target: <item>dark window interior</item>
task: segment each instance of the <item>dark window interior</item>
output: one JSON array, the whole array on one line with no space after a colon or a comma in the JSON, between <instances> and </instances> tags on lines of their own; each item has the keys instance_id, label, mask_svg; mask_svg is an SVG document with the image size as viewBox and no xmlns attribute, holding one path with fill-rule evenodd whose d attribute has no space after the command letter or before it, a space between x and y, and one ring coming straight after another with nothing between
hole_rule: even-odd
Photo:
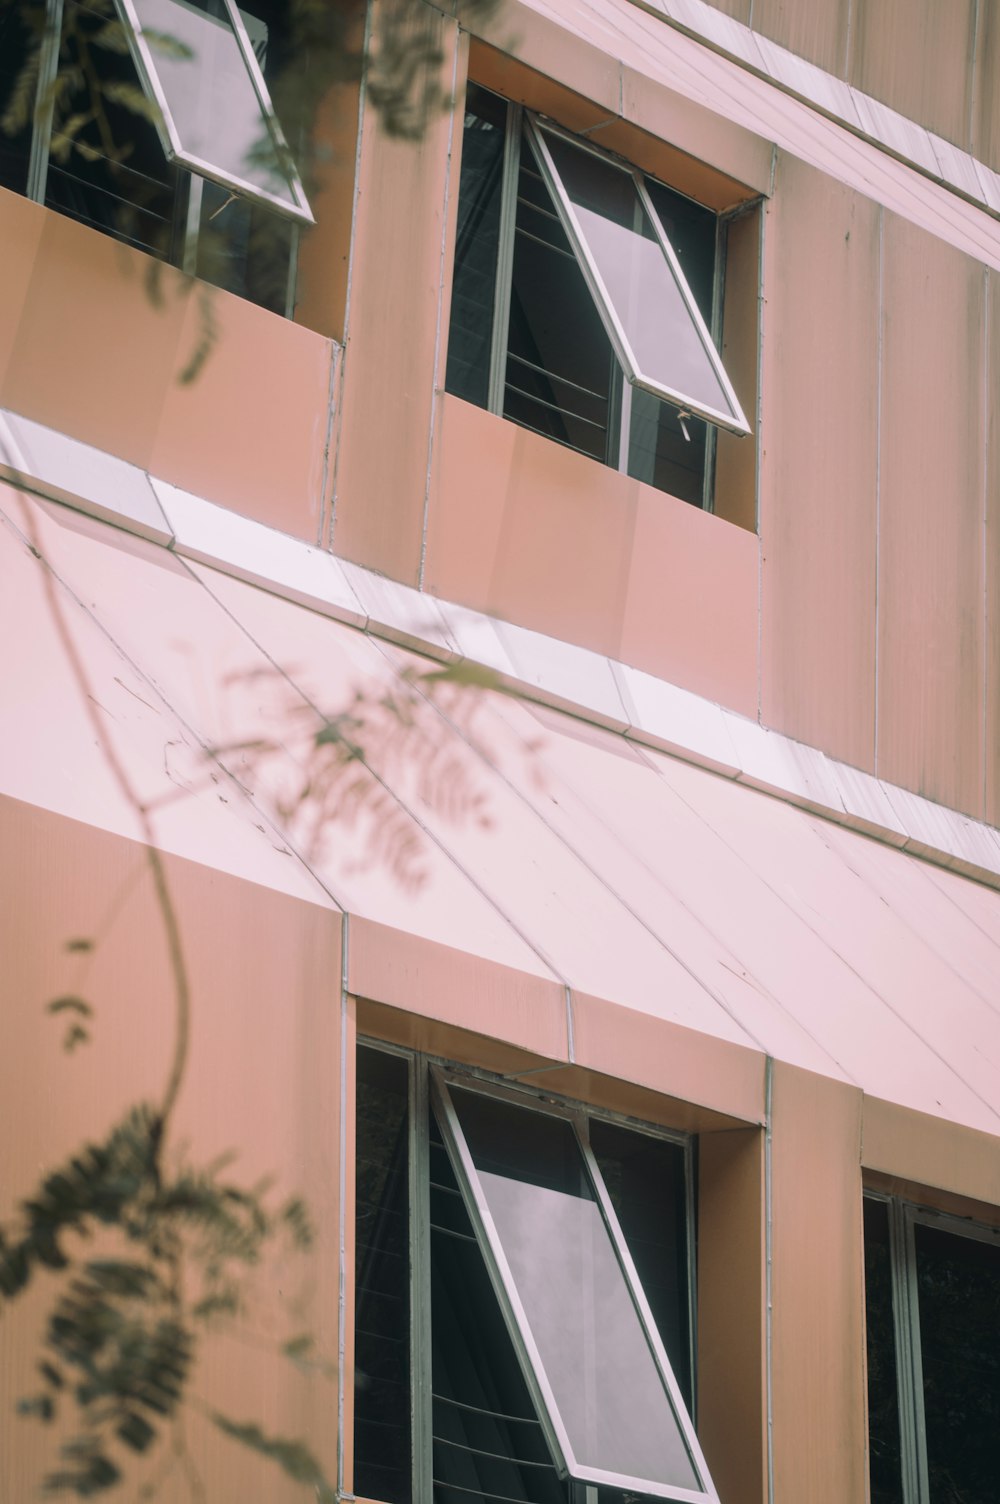
<instances>
[{"instance_id":1,"label":"dark window interior","mask_svg":"<svg viewBox=\"0 0 1000 1504\"><path fill-rule=\"evenodd\" d=\"M995 1504L1000 1498L1000 1246L917 1223L914 1229L917 1276L924 1406L931 1504Z\"/></svg>"},{"instance_id":2,"label":"dark window interior","mask_svg":"<svg viewBox=\"0 0 1000 1504\"><path fill-rule=\"evenodd\" d=\"M402 1058L375 1050L358 1049L357 1081L355 1405L355 1489L358 1494L390 1504L409 1504L411 1497L410 1415L410 1256L408 1164L409 1118L408 1064Z\"/></svg>"},{"instance_id":3,"label":"dark window interior","mask_svg":"<svg viewBox=\"0 0 1000 1504\"><path fill-rule=\"evenodd\" d=\"M130 55L124 48L113 0L64 0L62 39L45 194L45 205L170 263L180 264L184 254L191 176L167 161L155 126L145 115L140 81ZM279 313L284 313L295 231L278 216L205 181L195 268L199 277ZM0 6L0 122L4 122L19 87L26 102L26 122L12 133L9 121L0 125L0 185L26 193L35 102L33 85L45 20L45 4L41 0L28 8L26 26L19 5ZM266 79L272 81L289 57L289 0L249 0L240 10L266 27L266 41L254 45ZM222 0L196 0L209 14L224 15ZM107 97L108 84L118 97Z\"/></svg>"},{"instance_id":4,"label":"dark window interior","mask_svg":"<svg viewBox=\"0 0 1000 1504\"><path fill-rule=\"evenodd\" d=\"M889 1241L888 1204L865 1196L864 1205L865 1267L870 1475L871 1504L902 1504L902 1490L895 1337L893 1321L892 1274Z\"/></svg>"},{"instance_id":5,"label":"dark window interior","mask_svg":"<svg viewBox=\"0 0 1000 1504\"><path fill-rule=\"evenodd\" d=\"M526 138L520 148L502 413L506 418L606 464L618 468L624 382L613 348ZM489 91L471 84L467 94L446 390L484 408L489 405L489 373L500 246L500 218L507 103ZM699 507L704 505L713 449L709 425L697 416L681 420L676 409L637 388L632 390L627 473ZM714 302L718 220L713 213L648 178L648 189L704 318L711 325Z\"/></svg>"}]
</instances>

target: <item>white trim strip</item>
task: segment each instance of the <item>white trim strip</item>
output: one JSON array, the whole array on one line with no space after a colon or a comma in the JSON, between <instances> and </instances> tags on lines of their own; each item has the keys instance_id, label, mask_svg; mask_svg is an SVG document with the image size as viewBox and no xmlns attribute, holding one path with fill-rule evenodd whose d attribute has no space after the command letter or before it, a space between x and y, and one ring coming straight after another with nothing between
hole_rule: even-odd
<instances>
[{"instance_id":1,"label":"white trim strip","mask_svg":"<svg viewBox=\"0 0 1000 1504\"><path fill-rule=\"evenodd\" d=\"M1000 175L975 157L888 106L715 9L704 0L628 0L633 5L699 41L825 115L992 214L1000 218Z\"/></svg>"},{"instance_id":2,"label":"white trim strip","mask_svg":"<svg viewBox=\"0 0 1000 1504\"><path fill-rule=\"evenodd\" d=\"M760 790L1000 890L1000 830L839 761L682 688L600 654L426 594L214 504L75 439L0 409L0 479L71 507L312 610L443 662L466 660L494 670L502 683L521 695Z\"/></svg>"}]
</instances>

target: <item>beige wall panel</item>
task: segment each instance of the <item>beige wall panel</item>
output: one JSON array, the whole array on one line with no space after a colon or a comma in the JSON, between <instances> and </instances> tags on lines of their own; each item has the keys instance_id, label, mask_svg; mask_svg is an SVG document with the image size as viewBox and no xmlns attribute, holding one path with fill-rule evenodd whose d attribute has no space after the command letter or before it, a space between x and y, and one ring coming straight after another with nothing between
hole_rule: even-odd
<instances>
[{"instance_id":1,"label":"beige wall panel","mask_svg":"<svg viewBox=\"0 0 1000 1504\"><path fill-rule=\"evenodd\" d=\"M976 0L853 0L850 48L849 79L852 84L920 124L965 148L969 145L969 117Z\"/></svg>"},{"instance_id":2,"label":"beige wall panel","mask_svg":"<svg viewBox=\"0 0 1000 1504\"><path fill-rule=\"evenodd\" d=\"M627 121L691 156L696 162L707 163L731 180L759 193L767 193L771 167L771 143L718 113L664 87L659 81L636 69L626 67L623 71L621 113ZM713 190L700 187L696 177L688 181L676 181L675 186L703 199L711 208L729 208L747 194L738 190L707 197ZM668 180L674 182L676 174Z\"/></svg>"},{"instance_id":3,"label":"beige wall panel","mask_svg":"<svg viewBox=\"0 0 1000 1504\"><path fill-rule=\"evenodd\" d=\"M981 266L901 219L887 214L884 222L878 612L878 774L933 799L977 816L983 812L983 369L984 275Z\"/></svg>"},{"instance_id":4,"label":"beige wall panel","mask_svg":"<svg viewBox=\"0 0 1000 1504\"><path fill-rule=\"evenodd\" d=\"M337 553L405 582L416 585L420 567L439 317L445 316L441 301L442 251L449 158L452 147L452 117L445 113L433 114L420 141L389 139L381 119L365 104L353 247L332 543ZM427 6L413 6L410 25L442 51L443 86L450 89L458 27Z\"/></svg>"},{"instance_id":5,"label":"beige wall panel","mask_svg":"<svg viewBox=\"0 0 1000 1504\"><path fill-rule=\"evenodd\" d=\"M202 369L191 383L169 380L161 397L161 415L148 466L158 476L260 522L310 542L318 542L331 386L331 365L336 347L319 335L227 294L207 290L217 335ZM179 349L186 360L202 334L203 304L200 296L187 299Z\"/></svg>"},{"instance_id":6,"label":"beige wall panel","mask_svg":"<svg viewBox=\"0 0 1000 1504\"><path fill-rule=\"evenodd\" d=\"M985 736L984 741L985 779L985 818L991 824L1000 826L1000 274L992 271L988 273L988 299L986 311L988 339L986 388L988 403L987 417L986 528L985 542L986 582Z\"/></svg>"},{"instance_id":7,"label":"beige wall panel","mask_svg":"<svg viewBox=\"0 0 1000 1504\"><path fill-rule=\"evenodd\" d=\"M125 459L225 506L313 542L317 535L329 399L331 342L232 295L186 279L171 268L160 267L161 296L154 300L149 285L150 259L66 217L3 194L4 282L0 320L0 404ZM214 332L205 363L195 379L186 385L179 378L205 334L208 319Z\"/></svg>"},{"instance_id":8,"label":"beige wall panel","mask_svg":"<svg viewBox=\"0 0 1000 1504\"><path fill-rule=\"evenodd\" d=\"M973 80L972 134L971 148L972 154L996 170L1000 170L1000 6L996 0L980 0L979 19Z\"/></svg>"},{"instance_id":9,"label":"beige wall panel","mask_svg":"<svg viewBox=\"0 0 1000 1504\"><path fill-rule=\"evenodd\" d=\"M166 859L191 985L190 1052L168 1146L203 1164L231 1149L237 1153L227 1177L242 1187L273 1174L275 1203L298 1191L308 1199L318 1237L312 1254L261 1269L246 1324L276 1340L253 1347L220 1335L204 1342L191 1390L237 1421L256 1421L267 1434L304 1438L335 1479L336 1385L331 1379L301 1374L276 1352L285 1338L308 1329L325 1360L337 1355L338 1139L340 916L183 860ZM171 1063L175 1015L163 928L141 845L10 800L0 806L7 883L1 908L5 1047L0 1056L0 1092L7 1129L0 1139L0 1218L34 1188L39 1175L103 1136L130 1104L161 1098ZM186 1426L192 1455L213 1504L261 1498L294 1504L302 1496L271 1463L222 1436L195 1410ZM17 1415L9 1401L0 1412L0 1498L33 1499L38 1476L54 1462L53 1432ZM5 1312L0 1383L8 1400L35 1389L36 1337L55 1289L50 1276ZM45 1011L48 1000L67 993L81 994L94 1009L89 1041L68 1055L61 1047L66 1021ZM128 1472L127 1497L139 1497L139 1481L164 1463L162 1444ZM183 1476L174 1476L159 1497L171 1502L188 1498ZM96 941L90 955L66 952L66 942L82 936ZM97 1246L68 1240L67 1252L86 1259Z\"/></svg>"},{"instance_id":10,"label":"beige wall panel","mask_svg":"<svg viewBox=\"0 0 1000 1504\"><path fill-rule=\"evenodd\" d=\"M376 921L350 917L348 987L353 994L420 1015L427 1019L494 1037L545 1058L567 1058L566 1002L563 985L397 930Z\"/></svg>"},{"instance_id":11,"label":"beige wall panel","mask_svg":"<svg viewBox=\"0 0 1000 1504\"><path fill-rule=\"evenodd\" d=\"M40 207L5 189L0 189L0 242L3 246L3 277L0 283L0 392L6 392L6 374L27 298L44 225L47 217Z\"/></svg>"},{"instance_id":12,"label":"beige wall panel","mask_svg":"<svg viewBox=\"0 0 1000 1504\"><path fill-rule=\"evenodd\" d=\"M862 1190L860 1164L862 1096L859 1090L777 1062L774 1067L772 1106L772 1359L774 1499L807 1500L812 1504L837 1504L866 1498Z\"/></svg>"},{"instance_id":13,"label":"beige wall panel","mask_svg":"<svg viewBox=\"0 0 1000 1504\"><path fill-rule=\"evenodd\" d=\"M722 360L751 427L755 428L758 402L760 243L763 215L756 209L733 218L726 231L726 278L723 311ZM719 428L716 432L716 463L714 493L714 514L750 531L757 530L758 437L732 435Z\"/></svg>"},{"instance_id":14,"label":"beige wall panel","mask_svg":"<svg viewBox=\"0 0 1000 1504\"><path fill-rule=\"evenodd\" d=\"M849 17L852 0L811 0L804 5L801 0L752 0L752 27L782 46L833 74L844 76L850 23Z\"/></svg>"},{"instance_id":15,"label":"beige wall panel","mask_svg":"<svg viewBox=\"0 0 1000 1504\"><path fill-rule=\"evenodd\" d=\"M763 1114L764 1057L755 1051L589 995L574 991L572 999L574 1039L573 1058L577 1065L746 1122L759 1122Z\"/></svg>"},{"instance_id":16,"label":"beige wall panel","mask_svg":"<svg viewBox=\"0 0 1000 1504\"><path fill-rule=\"evenodd\" d=\"M511 22L500 7L498 36L482 40L472 36L469 57L469 77L512 100L551 114L571 130L583 130L609 115L618 115L620 103L620 65L615 57L576 36L548 18L520 6L516 18L516 45L512 47Z\"/></svg>"},{"instance_id":17,"label":"beige wall panel","mask_svg":"<svg viewBox=\"0 0 1000 1504\"><path fill-rule=\"evenodd\" d=\"M751 715L756 708L756 638L757 538L748 533L453 397L442 397L429 517L425 587L433 593L627 661Z\"/></svg>"},{"instance_id":18,"label":"beige wall panel","mask_svg":"<svg viewBox=\"0 0 1000 1504\"><path fill-rule=\"evenodd\" d=\"M861 768L873 766L875 687L875 564L877 411L872 396L877 380L878 316L878 210L875 204L783 153L765 227L760 521L763 557L761 715L765 723Z\"/></svg>"},{"instance_id":19,"label":"beige wall panel","mask_svg":"<svg viewBox=\"0 0 1000 1504\"><path fill-rule=\"evenodd\" d=\"M700 1135L698 1150L698 1434L720 1498L728 1504L763 1504L767 1489L765 1315L764 1134L757 1128Z\"/></svg>"},{"instance_id":20,"label":"beige wall panel","mask_svg":"<svg viewBox=\"0 0 1000 1504\"><path fill-rule=\"evenodd\" d=\"M744 24L749 24L754 0L710 0L713 8L729 15Z\"/></svg>"},{"instance_id":21,"label":"beige wall panel","mask_svg":"<svg viewBox=\"0 0 1000 1504\"><path fill-rule=\"evenodd\" d=\"M995 1136L866 1096L863 1111L862 1163L866 1169L967 1197L1000 1207L1000 1141Z\"/></svg>"}]
</instances>

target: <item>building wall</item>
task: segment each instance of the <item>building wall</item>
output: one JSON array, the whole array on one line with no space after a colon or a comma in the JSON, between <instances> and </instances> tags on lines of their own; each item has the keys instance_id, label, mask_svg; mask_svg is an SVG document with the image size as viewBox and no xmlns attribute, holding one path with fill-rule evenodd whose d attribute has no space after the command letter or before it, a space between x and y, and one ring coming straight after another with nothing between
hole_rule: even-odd
<instances>
[{"instance_id":1,"label":"building wall","mask_svg":"<svg viewBox=\"0 0 1000 1504\"><path fill-rule=\"evenodd\" d=\"M784 0L709 0L714 7L775 42L888 105L996 168L1000 118L994 81L998 14L995 0L847 0L823 0L807 7Z\"/></svg>"},{"instance_id":2,"label":"building wall","mask_svg":"<svg viewBox=\"0 0 1000 1504\"><path fill-rule=\"evenodd\" d=\"M994 220L981 214L982 256L955 247L895 163L896 197L857 186L872 158L815 161L625 63L538 9L513 4L478 37L438 7L421 6L414 24L436 39L457 110L435 118L419 145L391 140L366 102L358 140L335 109L329 127L338 143L317 230L304 246L304 294L294 323L165 271L160 302L150 299L144 257L0 190L0 404L123 458L173 484L393 579L624 661L954 809L995 823L1000 806L997 505L1000 294ZM866 1429L861 1194L864 1178L997 1220L996 1139L737 1045L582 992L569 1039L565 988L540 961L537 975L408 931L371 879L352 918L241 857L239 876L211 852L216 832L192 816L186 852L168 855L197 996L191 1065L177 1127L206 1158L236 1145L248 1176L276 1172L306 1192L320 1225L302 1306L334 1371L307 1377L221 1352L208 1358L234 1409L309 1440L351 1493L353 1046L358 1033L495 1071L531 1070L554 1091L699 1134L699 1431L724 1504L836 1504L864 1497ZM721 210L754 204L731 239L725 351L757 433L721 444L716 514L698 511L443 393L464 85L469 76L537 106ZM16 1005L0 1062L0 1100L13 1130L0 1140L3 1208L71 1144L138 1095L156 1091L172 1025L162 935L140 846L98 772L86 723L66 714L67 742L22 755L54 782L73 764L86 819L4 797L5 988ZM720 8L1000 165L1000 132L988 87L998 28L988 0L922 5L901 42L893 6L735 1ZM85 984L100 1006L87 1059L56 1057L45 1002L78 982L65 941L98 932L102 942ZM0 1495L27 1499L51 1447L5 1407L0 1425ZM196 1428L191 1443L214 1501L260 1497L253 1458ZM1 1390L16 1395L30 1378L40 1308L6 1317ZM194 383L177 379L204 333L207 307L215 333L207 362ZM134 641L165 665L152 643L175 627L143 621ZM633 980L639 965L623 944L607 964ZM350 668L337 664L325 686L350 691ZM995 924L995 895L982 889L984 934ZM989 981L975 978L984 1012L996 1007Z\"/></svg>"}]
</instances>

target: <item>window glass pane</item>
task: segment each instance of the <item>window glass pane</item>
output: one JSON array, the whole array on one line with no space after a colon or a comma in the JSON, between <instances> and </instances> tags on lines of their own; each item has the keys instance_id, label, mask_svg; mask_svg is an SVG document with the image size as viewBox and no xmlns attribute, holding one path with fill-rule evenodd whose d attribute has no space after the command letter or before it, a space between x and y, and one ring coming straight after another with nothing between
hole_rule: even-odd
<instances>
[{"instance_id":1,"label":"window glass pane","mask_svg":"<svg viewBox=\"0 0 1000 1504\"><path fill-rule=\"evenodd\" d=\"M653 179L645 177L645 185L664 230L676 255L686 281L707 326L711 329L713 316L717 218L714 213Z\"/></svg>"},{"instance_id":2,"label":"window glass pane","mask_svg":"<svg viewBox=\"0 0 1000 1504\"><path fill-rule=\"evenodd\" d=\"M995 1504L1000 1498L1000 1245L956 1235L917 1223L914 1229L917 1274L924 1409L931 1504Z\"/></svg>"},{"instance_id":3,"label":"window glass pane","mask_svg":"<svg viewBox=\"0 0 1000 1504\"><path fill-rule=\"evenodd\" d=\"M411 1498L410 1423L410 1285L408 1166L408 1068L405 1060L378 1050L359 1048L357 1057L356 1286L355 1369L355 1493L392 1504L408 1504Z\"/></svg>"},{"instance_id":4,"label":"window glass pane","mask_svg":"<svg viewBox=\"0 0 1000 1504\"><path fill-rule=\"evenodd\" d=\"M109 13L74 0L64 0L61 76L74 82L56 94L45 204L165 260L175 258L186 194L182 175L166 159L158 133L146 118L103 94L104 129L93 119L93 100L85 77L89 71L106 87L112 85L140 92L139 81L132 58L94 40L108 29ZM72 119L75 128L71 140L63 130Z\"/></svg>"},{"instance_id":5,"label":"window glass pane","mask_svg":"<svg viewBox=\"0 0 1000 1504\"><path fill-rule=\"evenodd\" d=\"M635 386L627 399L630 403L628 474L699 507L703 505L705 467L707 455L707 423L694 415L685 417L683 428L677 409Z\"/></svg>"},{"instance_id":6,"label":"window glass pane","mask_svg":"<svg viewBox=\"0 0 1000 1504\"><path fill-rule=\"evenodd\" d=\"M697 405L735 416L670 263L663 252L631 174L557 136L545 132L544 138L581 226L582 232L642 377Z\"/></svg>"},{"instance_id":7,"label":"window glass pane","mask_svg":"<svg viewBox=\"0 0 1000 1504\"><path fill-rule=\"evenodd\" d=\"M888 1204L870 1197L864 1197L865 1278L870 1488L871 1504L902 1504L902 1490L896 1358L888 1213Z\"/></svg>"},{"instance_id":8,"label":"window glass pane","mask_svg":"<svg viewBox=\"0 0 1000 1504\"><path fill-rule=\"evenodd\" d=\"M471 83L468 89L463 137L456 246L446 379L446 390L484 408L488 400L507 106L505 101Z\"/></svg>"},{"instance_id":9,"label":"window glass pane","mask_svg":"<svg viewBox=\"0 0 1000 1504\"><path fill-rule=\"evenodd\" d=\"M615 443L609 433L610 397L616 361L602 323L543 180L526 145L521 146L504 406L506 417L595 458L616 462Z\"/></svg>"},{"instance_id":10,"label":"window glass pane","mask_svg":"<svg viewBox=\"0 0 1000 1504\"><path fill-rule=\"evenodd\" d=\"M9 4L0 5L0 186L22 193L26 192L31 141L31 126L35 105L34 90L25 105L25 120L15 129L6 127L3 122L12 101L12 94L29 57L37 53L44 20L44 10L39 4L28 11Z\"/></svg>"},{"instance_id":11,"label":"window glass pane","mask_svg":"<svg viewBox=\"0 0 1000 1504\"><path fill-rule=\"evenodd\" d=\"M432 1117L430 1133L430 1191L433 1351L433 1467L435 1504L469 1504L470 1500L498 1498L536 1504L567 1504L567 1484L558 1478L447 1155Z\"/></svg>"},{"instance_id":12,"label":"window glass pane","mask_svg":"<svg viewBox=\"0 0 1000 1504\"><path fill-rule=\"evenodd\" d=\"M687 1268L688 1262L685 1152L679 1145L593 1118L589 1126L591 1147L601 1171L637 1273L682 1394L690 1410L692 1398Z\"/></svg>"},{"instance_id":13,"label":"window glass pane","mask_svg":"<svg viewBox=\"0 0 1000 1504\"><path fill-rule=\"evenodd\" d=\"M567 1122L457 1089L452 1097L524 1316L578 1465L638 1480L696 1490L700 1487L680 1428L628 1290L611 1238L589 1183L573 1130Z\"/></svg>"},{"instance_id":14,"label":"window glass pane","mask_svg":"<svg viewBox=\"0 0 1000 1504\"><path fill-rule=\"evenodd\" d=\"M287 164L283 164L235 34L222 5L208 0L132 0L150 53L152 67L164 95L183 157L199 160L230 182L266 193L292 210L297 208Z\"/></svg>"}]
</instances>

